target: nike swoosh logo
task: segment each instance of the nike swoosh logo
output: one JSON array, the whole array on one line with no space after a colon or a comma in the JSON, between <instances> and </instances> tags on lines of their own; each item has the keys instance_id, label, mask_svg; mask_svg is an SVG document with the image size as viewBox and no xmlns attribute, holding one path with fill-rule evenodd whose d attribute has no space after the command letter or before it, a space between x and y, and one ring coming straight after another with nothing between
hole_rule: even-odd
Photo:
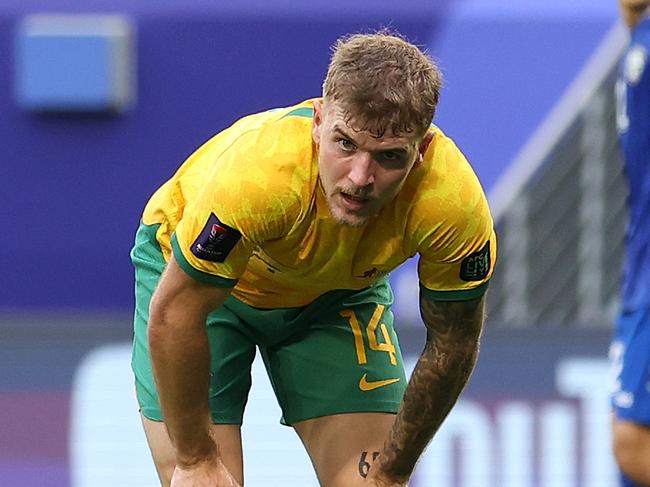
<instances>
[{"instance_id":1,"label":"nike swoosh logo","mask_svg":"<svg viewBox=\"0 0 650 487\"><path fill-rule=\"evenodd\" d=\"M383 380L373 381L367 381L367 374L364 374L359 382L359 386L360 390L365 391L369 391L392 384L396 382L400 381L400 378L387 379Z\"/></svg>"}]
</instances>

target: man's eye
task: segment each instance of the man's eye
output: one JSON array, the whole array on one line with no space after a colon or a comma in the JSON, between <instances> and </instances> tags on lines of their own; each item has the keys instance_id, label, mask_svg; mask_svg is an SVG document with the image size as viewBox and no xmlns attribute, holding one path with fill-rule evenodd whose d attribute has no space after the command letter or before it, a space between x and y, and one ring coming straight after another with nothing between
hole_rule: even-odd
<instances>
[{"instance_id":1,"label":"man's eye","mask_svg":"<svg viewBox=\"0 0 650 487\"><path fill-rule=\"evenodd\" d=\"M345 151L352 151L356 149L356 147L354 143L347 139L340 138L342 139L338 139L338 143L339 147Z\"/></svg>"},{"instance_id":2,"label":"man's eye","mask_svg":"<svg viewBox=\"0 0 650 487\"><path fill-rule=\"evenodd\" d=\"M381 153L381 157L383 160L390 161L394 161L400 159L400 155L396 152L392 151L386 151Z\"/></svg>"},{"instance_id":3,"label":"man's eye","mask_svg":"<svg viewBox=\"0 0 650 487\"><path fill-rule=\"evenodd\" d=\"M380 152L376 155L376 160L382 163L389 164L392 166L401 166L407 162L407 157L402 151L396 151L388 150Z\"/></svg>"}]
</instances>

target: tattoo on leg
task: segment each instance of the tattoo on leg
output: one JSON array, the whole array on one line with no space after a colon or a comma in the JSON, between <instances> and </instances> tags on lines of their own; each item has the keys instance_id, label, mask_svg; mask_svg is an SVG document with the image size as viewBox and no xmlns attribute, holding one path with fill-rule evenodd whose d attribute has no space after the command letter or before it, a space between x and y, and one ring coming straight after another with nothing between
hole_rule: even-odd
<instances>
[{"instance_id":1,"label":"tattoo on leg","mask_svg":"<svg viewBox=\"0 0 650 487\"><path fill-rule=\"evenodd\" d=\"M361 454L359 463L358 467L359 475L364 478L366 478L369 472L372 462L374 462L380 454L378 451L372 452L372 458L371 462L367 462L368 452L364 450Z\"/></svg>"}]
</instances>

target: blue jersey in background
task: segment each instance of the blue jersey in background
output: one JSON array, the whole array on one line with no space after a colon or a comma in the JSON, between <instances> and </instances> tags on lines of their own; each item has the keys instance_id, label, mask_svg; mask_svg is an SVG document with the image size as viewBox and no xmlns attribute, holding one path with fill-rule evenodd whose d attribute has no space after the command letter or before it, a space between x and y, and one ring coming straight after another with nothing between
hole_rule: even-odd
<instances>
[{"instance_id":1,"label":"blue jersey in background","mask_svg":"<svg viewBox=\"0 0 650 487\"><path fill-rule=\"evenodd\" d=\"M620 76L617 86L618 105L617 123L625 164L625 173L628 181L630 193L628 202L629 219L626 237L626 251L622 297L622 309L628 311L650 307L650 69L648 65L650 50L650 16L639 23L631 33L631 39L621 65Z\"/></svg>"}]
</instances>

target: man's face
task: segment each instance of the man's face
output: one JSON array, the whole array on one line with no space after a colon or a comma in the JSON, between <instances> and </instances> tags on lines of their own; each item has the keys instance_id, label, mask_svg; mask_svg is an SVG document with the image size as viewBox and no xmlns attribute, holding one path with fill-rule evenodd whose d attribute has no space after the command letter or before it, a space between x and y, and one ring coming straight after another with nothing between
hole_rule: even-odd
<instances>
[{"instance_id":1,"label":"man's face","mask_svg":"<svg viewBox=\"0 0 650 487\"><path fill-rule=\"evenodd\" d=\"M315 101L312 135L315 144L319 146L319 174L331 214L338 223L354 226L361 226L379 213L382 208L396 196L414 165L420 162L431 136L419 137L414 135L398 136L388 133L379 138L366 131L355 130L353 117L348 126L345 121L345 114L333 104L324 107L321 101Z\"/></svg>"}]
</instances>

